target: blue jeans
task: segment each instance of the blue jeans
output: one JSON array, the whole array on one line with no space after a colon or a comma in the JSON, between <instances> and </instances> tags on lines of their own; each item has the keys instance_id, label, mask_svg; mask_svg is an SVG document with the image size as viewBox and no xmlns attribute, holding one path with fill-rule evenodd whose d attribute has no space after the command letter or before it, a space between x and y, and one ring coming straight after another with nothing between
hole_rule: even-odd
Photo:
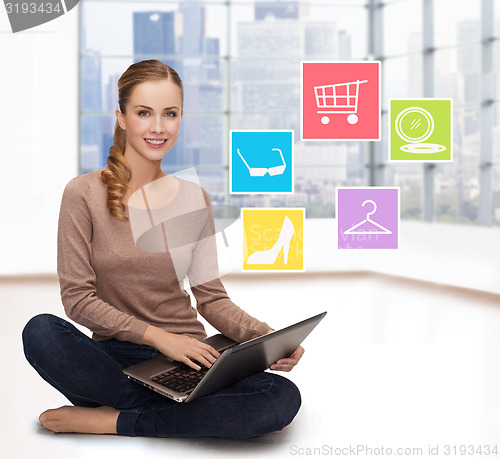
<instances>
[{"instance_id":1,"label":"blue jeans","mask_svg":"<svg viewBox=\"0 0 500 459\"><path fill-rule=\"evenodd\" d=\"M42 377L77 406L89 407L110 406L120 411L116 425L118 435L169 437L218 437L247 438L266 434L282 429L291 422L298 411L301 403L300 393L295 385L287 379L275 374L264 372L249 377L231 386L188 403L177 403L129 380L122 372L123 368L158 355L158 351L150 346L135 344L114 339L98 342L83 334L69 322L49 314L41 314L31 319L23 330L24 351L28 361Z\"/></svg>"}]
</instances>

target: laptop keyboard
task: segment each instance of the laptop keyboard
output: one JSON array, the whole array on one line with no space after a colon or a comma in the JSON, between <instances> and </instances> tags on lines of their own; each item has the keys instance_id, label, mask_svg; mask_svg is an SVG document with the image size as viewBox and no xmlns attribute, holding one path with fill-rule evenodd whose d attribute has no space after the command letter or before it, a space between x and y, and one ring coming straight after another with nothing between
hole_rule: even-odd
<instances>
[{"instance_id":1,"label":"laptop keyboard","mask_svg":"<svg viewBox=\"0 0 500 459\"><path fill-rule=\"evenodd\" d=\"M179 392L187 392L195 388L208 371L209 368L203 367L198 371L186 365L184 365L163 373L158 374L151 378L154 382L158 383L172 390Z\"/></svg>"}]
</instances>

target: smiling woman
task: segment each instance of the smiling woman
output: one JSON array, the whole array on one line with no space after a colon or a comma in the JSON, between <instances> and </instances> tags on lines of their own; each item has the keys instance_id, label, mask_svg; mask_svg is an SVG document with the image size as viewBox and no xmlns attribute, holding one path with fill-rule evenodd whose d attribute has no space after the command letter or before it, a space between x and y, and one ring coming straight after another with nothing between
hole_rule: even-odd
<instances>
[{"instance_id":1,"label":"smiling woman","mask_svg":"<svg viewBox=\"0 0 500 459\"><path fill-rule=\"evenodd\" d=\"M220 353L202 340L207 336L198 313L219 331L234 341L242 342L270 333L271 327L248 314L232 302L218 276L212 207L208 194L198 184L167 175L161 168L161 161L177 141L183 110L182 82L174 71L158 60L133 63L119 80L119 109L107 168L76 177L66 185L61 204L58 238L58 270L62 302L68 317L93 332L92 340L65 320L49 314L36 315L23 330L24 351L28 360L41 376L68 398L73 405L45 411L39 418L45 428L58 432L109 433L132 436L183 437L189 436L252 437L282 429L292 421L301 404L300 392L293 383L278 375L266 372L258 373L190 403L178 403L128 380L122 369L161 354L197 371L213 366ZM159 232L165 245L158 251L141 250L134 236L135 197L143 195L145 205L141 229L149 224L164 229L172 221L172 231ZM272 370L290 371L304 354L301 347L271 366ZM196 311L182 282L187 276L196 302ZM155 199L160 201L168 217L154 221L158 215ZM154 200L145 197L151 189L160 190ZM207 280L205 272L217 273Z\"/></svg>"},{"instance_id":2,"label":"smiling woman","mask_svg":"<svg viewBox=\"0 0 500 459\"><path fill-rule=\"evenodd\" d=\"M137 62L126 71L118 81L119 97L118 101L119 107L116 111L117 120L115 125L114 144L111 148L107 167L101 171L101 177L108 190L108 206L112 214L125 220L123 201L142 185L166 175L159 166L162 159L177 141L180 123L183 113L183 85L177 71L157 60ZM132 168L136 170L136 176L132 177ZM154 168L156 176L150 176ZM141 176L137 176L137 171L141 171Z\"/></svg>"},{"instance_id":3,"label":"smiling woman","mask_svg":"<svg viewBox=\"0 0 500 459\"><path fill-rule=\"evenodd\" d=\"M145 184L166 175L161 169L160 165L163 158L177 141L182 113L182 97L178 86L168 80L143 82L135 87L124 110L116 110L118 128L124 131L126 143L123 155L132 170L136 171L129 181L124 200L126 201L131 194ZM160 177L152 175L160 173Z\"/></svg>"}]
</instances>

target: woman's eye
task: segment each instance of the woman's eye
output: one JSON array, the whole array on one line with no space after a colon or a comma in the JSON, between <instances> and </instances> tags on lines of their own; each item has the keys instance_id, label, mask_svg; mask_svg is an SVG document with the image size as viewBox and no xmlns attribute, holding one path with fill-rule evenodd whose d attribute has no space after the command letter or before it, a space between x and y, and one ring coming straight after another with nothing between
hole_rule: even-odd
<instances>
[{"instance_id":1,"label":"woman's eye","mask_svg":"<svg viewBox=\"0 0 500 459\"><path fill-rule=\"evenodd\" d=\"M140 111L139 114L139 116L147 116L150 114L146 111Z\"/></svg>"},{"instance_id":2,"label":"woman's eye","mask_svg":"<svg viewBox=\"0 0 500 459\"><path fill-rule=\"evenodd\" d=\"M165 116L170 117L176 117L177 115L177 113L175 112L167 112L165 115Z\"/></svg>"}]
</instances>

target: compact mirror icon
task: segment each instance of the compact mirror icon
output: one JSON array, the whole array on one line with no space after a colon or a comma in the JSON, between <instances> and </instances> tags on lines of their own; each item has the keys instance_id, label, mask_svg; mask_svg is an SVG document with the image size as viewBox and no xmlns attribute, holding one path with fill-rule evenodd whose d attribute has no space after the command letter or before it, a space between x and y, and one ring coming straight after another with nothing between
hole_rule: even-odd
<instances>
[{"instance_id":1,"label":"compact mirror icon","mask_svg":"<svg viewBox=\"0 0 500 459\"><path fill-rule=\"evenodd\" d=\"M395 128L396 132L401 139L410 143L399 148L405 152L420 154L428 154L441 152L447 149L445 146L432 143L423 143L433 134L435 125L432 115L426 109L419 107L408 107L399 113L395 121Z\"/></svg>"}]
</instances>

